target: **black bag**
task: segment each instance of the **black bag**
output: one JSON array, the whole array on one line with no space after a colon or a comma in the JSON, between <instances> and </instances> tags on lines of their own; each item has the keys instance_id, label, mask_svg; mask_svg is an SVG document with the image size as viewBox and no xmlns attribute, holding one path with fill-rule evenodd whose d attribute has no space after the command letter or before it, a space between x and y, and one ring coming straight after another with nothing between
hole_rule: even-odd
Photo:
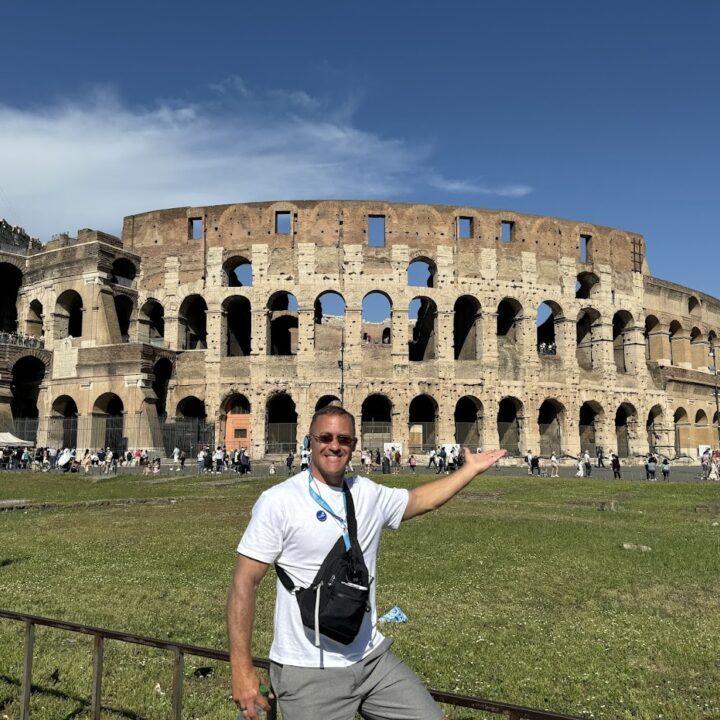
<instances>
[{"instance_id":1,"label":"black bag","mask_svg":"<svg viewBox=\"0 0 720 720\"><path fill-rule=\"evenodd\" d=\"M315 633L315 645L319 647L321 634L342 644L350 644L358 634L366 613L370 610L369 596L371 580L357 538L357 527L353 502L348 486L344 482L343 491L345 496L350 549L346 550L343 536L339 538L324 560L309 588L296 587L288 575L279 565L275 565L277 575L284 587L296 596L304 626Z\"/></svg>"}]
</instances>

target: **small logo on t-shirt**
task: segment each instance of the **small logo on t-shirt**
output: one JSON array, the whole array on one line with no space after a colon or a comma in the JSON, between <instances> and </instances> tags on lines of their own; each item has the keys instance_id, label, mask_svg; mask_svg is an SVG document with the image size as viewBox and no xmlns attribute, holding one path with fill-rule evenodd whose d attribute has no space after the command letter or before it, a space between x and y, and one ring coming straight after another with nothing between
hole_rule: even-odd
<instances>
[{"instance_id":1,"label":"small logo on t-shirt","mask_svg":"<svg viewBox=\"0 0 720 720\"><path fill-rule=\"evenodd\" d=\"M317 519L321 522L323 522L327 519L327 515L326 514L323 510L319 510L316 514Z\"/></svg>"}]
</instances>

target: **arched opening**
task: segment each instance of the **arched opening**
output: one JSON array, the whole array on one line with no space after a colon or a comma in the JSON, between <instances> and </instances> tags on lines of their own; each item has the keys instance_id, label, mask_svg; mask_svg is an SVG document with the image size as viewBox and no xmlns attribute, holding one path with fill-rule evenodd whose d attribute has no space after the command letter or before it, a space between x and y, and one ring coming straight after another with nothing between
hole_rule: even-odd
<instances>
[{"instance_id":1,"label":"arched opening","mask_svg":"<svg viewBox=\"0 0 720 720\"><path fill-rule=\"evenodd\" d=\"M540 304L538 308L536 323L536 344L538 352L541 356L553 356L558 354L558 335L556 328L563 316L560 306L553 302L549 301Z\"/></svg>"},{"instance_id":2,"label":"arched opening","mask_svg":"<svg viewBox=\"0 0 720 720\"><path fill-rule=\"evenodd\" d=\"M226 357L245 357L250 355L251 349L251 327L252 317L250 301L246 298L241 296L234 296L226 299L222 304L223 322L225 327L224 340L222 347L222 354Z\"/></svg>"},{"instance_id":3,"label":"arched opening","mask_svg":"<svg viewBox=\"0 0 720 720\"><path fill-rule=\"evenodd\" d=\"M700 302L698 298L694 296L690 296L688 299L688 313L691 315L697 315L701 312L701 307Z\"/></svg>"},{"instance_id":4,"label":"arched opening","mask_svg":"<svg viewBox=\"0 0 720 720\"><path fill-rule=\"evenodd\" d=\"M708 361L707 344L699 327L692 327L690 335L690 347L692 367L696 369L706 369L708 366Z\"/></svg>"},{"instance_id":5,"label":"arched opening","mask_svg":"<svg viewBox=\"0 0 720 720\"><path fill-rule=\"evenodd\" d=\"M340 348L344 341L344 331L346 308L345 301L341 294L331 291L320 294L316 299L314 305L314 347L316 352L323 352L335 354L339 357Z\"/></svg>"},{"instance_id":6,"label":"arched opening","mask_svg":"<svg viewBox=\"0 0 720 720\"><path fill-rule=\"evenodd\" d=\"M241 256L234 256L225 261L223 265L223 276L224 280L223 285L227 287L252 287L253 283L252 262L246 258Z\"/></svg>"},{"instance_id":7,"label":"arched opening","mask_svg":"<svg viewBox=\"0 0 720 720\"><path fill-rule=\"evenodd\" d=\"M676 409L673 415L673 420L675 436L675 450L677 455L688 454L690 447L690 427L689 418L687 412L683 407Z\"/></svg>"},{"instance_id":8,"label":"arched opening","mask_svg":"<svg viewBox=\"0 0 720 720\"><path fill-rule=\"evenodd\" d=\"M684 343L685 339L682 325L677 320L673 320L669 327L671 365L678 365L685 361Z\"/></svg>"},{"instance_id":9,"label":"arched opening","mask_svg":"<svg viewBox=\"0 0 720 720\"><path fill-rule=\"evenodd\" d=\"M392 305L388 296L378 291L369 292L363 299L362 306L361 339L364 348L371 348L379 345L390 349L392 344Z\"/></svg>"},{"instance_id":10,"label":"arched opening","mask_svg":"<svg viewBox=\"0 0 720 720\"><path fill-rule=\"evenodd\" d=\"M437 307L434 301L425 297L419 297L412 300L409 305L408 318L411 324L410 329L410 336L408 352L408 360L417 362L436 359L436 339Z\"/></svg>"},{"instance_id":11,"label":"arched opening","mask_svg":"<svg viewBox=\"0 0 720 720\"><path fill-rule=\"evenodd\" d=\"M331 395L325 395L318 399L315 405L314 410L316 412L321 409L328 406L336 406L340 407L342 405L340 400L337 396Z\"/></svg>"},{"instance_id":12,"label":"arched opening","mask_svg":"<svg viewBox=\"0 0 720 720\"><path fill-rule=\"evenodd\" d=\"M9 333L13 333L17 332L17 302L19 290L22 284L23 274L16 266L5 262L0 262L0 331Z\"/></svg>"},{"instance_id":13,"label":"arched opening","mask_svg":"<svg viewBox=\"0 0 720 720\"><path fill-rule=\"evenodd\" d=\"M45 333L44 326L44 321L43 306L41 302L37 300L33 300L29 305L26 323L26 334L37 339L43 338Z\"/></svg>"},{"instance_id":14,"label":"arched opening","mask_svg":"<svg viewBox=\"0 0 720 720\"><path fill-rule=\"evenodd\" d=\"M586 308L580 312L576 325L576 355L578 364L582 369L591 370L595 367L595 363L599 361L599 353L596 352L596 344L601 340L600 325L601 318L599 312L593 308Z\"/></svg>"},{"instance_id":15,"label":"arched opening","mask_svg":"<svg viewBox=\"0 0 720 720\"><path fill-rule=\"evenodd\" d=\"M591 272L583 272L578 274L576 282L576 299L588 299L594 295L599 288L599 277L595 274Z\"/></svg>"},{"instance_id":16,"label":"arched opening","mask_svg":"<svg viewBox=\"0 0 720 720\"><path fill-rule=\"evenodd\" d=\"M519 324L522 312L522 307L518 301L506 298L499 303L497 311L497 329L498 343L515 345L519 340Z\"/></svg>"},{"instance_id":17,"label":"arched opening","mask_svg":"<svg viewBox=\"0 0 720 720\"><path fill-rule=\"evenodd\" d=\"M284 454L297 451L297 418L296 405L291 396L286 393L278 393L268 399L266 415L267 420L266 445L266 453L271 454Z\"/></svg>"},{"instance_id":18,"label":"arched opening","mask_svg":"<svg viewBox=\"0 0 720 720\"><path fill-rule=\"evenodd\" d=\"M668 448L660 447L661 434L660 434L663 417L663 411L661 405L654 405L649 412L646 423L647 438L649 451L656 454L663 452L667 452Z\"/></svg>"},{"instance_id":19,"label":"arched opening","mask_svg":"<svg viewBox=\"0 0 720 720\"><path fill-rule=\"evenodd\" d=\"M454 303L453 320L453 334L454 356L455 360L480 360L482 344L481 306L478 300L471 296L462 296Z\"/></svg>"},{"instance_id":20,"label":"arched opening","mask_svg":"<svg viewBox=\"0 0 720 720\"><path fill-rule=\"evenodd\" d=\"M423 394L416 397L410 402L409 411L409 452L416 453L425 453L436 447L437 443L436 424L438 409L437 402L429 395Z\"/></svg>"},{"instance_id":21,"label":"arched opening","mask_svg":"<svg viewBox=\"0 0 720 720\"><path fill-rule=\"evenodd\" d=\"M483 429L483 406L481 401L477 398L473 396L462 396L456 404L454 413L455 431L455 442L463 447L468 447L472 449L476 449L482 447Z\"/></svg>"},{"instance_id":22,"label":"arched opening","mask_svg":"<svg viewBox=\"0 0 720 720\"><path fill-rule=\"evenodd\" d=\"M629 368L628 345L634 321L631 314L626 311L618 311L613 317L612 323L613 331L613 348L614 360L617 371L621 373L627 373Z\"/></svg>"},{"instance_id":23,"label":"arched opening","mask_svg":"<svg viewBox=\"0 0 720 720\"><path fill-rule=\"evenodd\" d=\"M158 346L164 346L165 321L164 320L164 306L153 298L144 303L139 313L140 333L140 341L149 343Z\"/></svg>"},{"instance_id":24,"label":"arched opening","mask_svg":"<svg viewBox=\"0 0 720 720\"><path fill-rule=\"evenodd\" d=\"M386 396L378 394L372 394L365 399L361 408L361 444L364 449L378 449L382 450L385 443L393 442L392 431L392 404Z\"/></svg>"},{"instance_id":25,"label":"arched opening","mask_svg":"<svg viewBox=\"0 0 720 720\"><path fill-rule=\"evenodd\" d=\"M298 342L298 305L297 300L293 294L283 291L273 294L268 303L268 354L274 356L289 356L297 354Z\"/></svg>"},{"instance_id":26,"label":"arched opening","mask_svg":"<svg viewBox=\"0 0 720 720\"><path fill-rule=\"evenodd\" d=\"M538 425L540 441L540 455L548 457L553 453L560 455L563 451L562 432L562 426L564 418L564 407L560 402L554 399L546 399L539 408L538 419Z\"/></svg>"},{"instance_id":27,"label":"arched opening","mask_svg":"<svg viewBox=\"0 0 720 720\"><path fill-rule=\"evenodd\" d=\"M134 304L132 300L128 296L122 295L114 296L114 303L119 326L121 342L128 343L130 339L130 325Z\"/></svg>"},{"instance_id":28,"label":"arched opening","mask_svg":"<svg viewBox=\"0 0 720 720\"><path fill-rule=\"evenodd\" d=\"M55 311L56 320L55 329L55 338L60 339L70 337L75 338L82 337L83 327L83 304L81 296L74 290L66 290L57 299Z\"/></svg>"},{"instance_id":29,"label":"arched opening","mask_svg":"<svg viewBox=\"0 0 720 720\"><path fill-rule=\"evenodd\" d=\"M645 353L646 361L656 361L662 358L662 340L660 336L661 325L657 317L651 315L646 317L645 322L644 336L645 344Z\"/></svg>"},{"instance_id":30,"label":"arched opening","mask_svg":"<svg viewBox=\"0 0 720 720\"><path fill-rule=\"evenodd\" d=\"M523 407L521 402L516 398L510 397L506 397L499 403L497 418L497 428L499 440L499 447L506 450L509 456L520 456L521 431L522 411Z\"/></svg>"},{"instance_id":31,"label":"arched opening","mask_svg":"<svg viewBox=\"0 0 720 720\"><path fill-rule=\"evenodd\" d=\"M409 263L407 271L407 284L411 287L425 287L430 288L435 287L435 281L437 270L435 263L431 260L427 258L417 258Z\"/></svg>"},{"instance_id":32,"label":"arched opening","mask_svg":"<svg viewBox=\"0 0 720 720\"><path fill-rule=\"evenodd\" d=\"M46 371L45 364L38 358L31 356L25 356L16 361L12 367L10 388L12 394L11 409L16 437L36 443L39 419L38 402L41 384L44 380Z\"/></svg>"},{"instance_id":33,"label":"arched opening","mask_svg":"<svg viewBox=\"0 0 720 720\"><path fill-rule=\"evenodd\" d=\"M207 350L207 304L201 296L196 294L186 297L180 307L178 319L180 332L180 340L179 344L181 350Z\"/></svg>"},{"instance_id":34,"label":"arched opening","mask_svg":"<svg viewBox=\"0 0 720 720\"><path fill-rule=\"evenodd\" d=\"M244 394L234 393L226 398L221 407L225 417L225 430L224 435L226 449L231 452L241 448L250 449L252 442L252 419L250 402Z\"/></svg>"},{"instance_id":35,"label":"arched opening","mask_svg":"<svg viewBox=\"0 0 720 720\"><path fill-rule=\"evenodd\" d=\"M132 287L137 274L137 270L133 262L125 258L116 258L112 265L112 273L111 282L127 287Z\"/></svg>"},{"instance_id":36,"label":"arched opening","mask_svg":"<svg viewBox=\"0 0 720 720\"><path fill-rule=\"evenodd\" d=\"M583 403L580 409L579 418L579 434L580 448L581 452L587 451L591 457L596 457L598 427L603 415L602 407L593 401Z\"/></svg>"},{"instance_id":37,"label":"arched opening","mask_svg":"<svg viewBox=\"0 0 720 720\"><path fill-rule=\"evenodd\" d=\"M48 445L51 447L72 449L77 447L78 421L78 410L77 405L73 398L67 395L61 395L52 404L49 428Z\"/></svg>"},{"instance_id":38,"label":"arched opening","mask_svg":"<svg viewBox=\"0 0 720 720\"><path fill-rule=\"evenodd\" d=\"M161 358L155 364L153 368L153 373L152 388L157 397L156 407L158 416L163 419L167 414L167 399L169 383L172 376L173 368L171 361L166 358Z\"/></svg>"},{"instance_id":39,"label":"arched opening","mask_svg":"<svg viewBox=\"0 0 720 720\"><path fill-rule=\"evenodd\" d=\"M93 408L92 437L91 445L97 448L101 447L110 448L115 455L125 451L127 447L127 440L124 436L124 406L120 397L113 393L108 392L101 395L96 400Z\"/></svg>"},{"instance_id":40,"label":"arched opening","mask_svg":"<svg viewBox=\"0 0 720 720\"><path fill-rule=\"evenodd\" d=\"M700 409L696 412L694 425L695 427L695 446L705 445L712 446L713 444L713 439L711 434L707 415L705 411Z\"/></svg>"},{"instance_id":41,"label":"arched opening","mask_svg":"<svg viewBox=\"0 0 720 720\"><path fill-rule=\"evenodd\" d=\"M172 422L164 424L164 441L166 450L169 454L176 447L185 451L191 456L197 454L201 448L206 447L212 448L214 444L214 423L208 421L205 402L196 396L186 396L179 401L176 407L175 417Z\"/></svg>"},{"instance_id":42,"label":"arched opening","mask_svg":"<svg viewBox=\"0 0 720 720\"><path fill-rule=\"evenodd\" d=\"M631 427L636 420L636 410L630 403L623 403L617 408L615 419L615 427L617 447L617 453L619 457L630 457L631 441L634 434Z\"/></svg>"}]
</instances>

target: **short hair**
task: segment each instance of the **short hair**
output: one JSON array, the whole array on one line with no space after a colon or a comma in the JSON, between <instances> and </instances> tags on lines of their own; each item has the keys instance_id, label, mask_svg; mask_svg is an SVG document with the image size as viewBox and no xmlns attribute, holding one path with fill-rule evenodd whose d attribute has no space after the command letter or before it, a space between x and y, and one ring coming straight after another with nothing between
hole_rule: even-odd
<instances>
[{"instance_id":1,"label":"short hair","mask_svg":"<svg viewBox=\"0 0 720 720\"><path fill-rule=\"evenodd\" d=\"M345 417L349 418L351 425L353 438L355 435L355 418L351 413L341 406L337 405L328 405L316 411L313 416L310 425L310 431L312 432L314 425L319 418L327 416L332 416Z\"/></svg>"}]
</instances>

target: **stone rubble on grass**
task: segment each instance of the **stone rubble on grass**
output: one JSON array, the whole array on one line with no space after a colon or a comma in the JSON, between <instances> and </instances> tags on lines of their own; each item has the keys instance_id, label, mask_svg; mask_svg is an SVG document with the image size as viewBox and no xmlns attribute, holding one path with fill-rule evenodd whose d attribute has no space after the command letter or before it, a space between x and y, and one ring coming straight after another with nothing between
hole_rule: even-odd
<instances>
[{"instance_id":1,"label":"stone rubble on grass","mask_svg":"<svg viewBox=\"0 0 720 720\"><path fill-rule=\"evenodd\" d=\"M623 543L623 549L631 551L633 550L643 552L651 552L651 547L644 545L637 544L631 543Z\"/></svg>"}]
</instances>

